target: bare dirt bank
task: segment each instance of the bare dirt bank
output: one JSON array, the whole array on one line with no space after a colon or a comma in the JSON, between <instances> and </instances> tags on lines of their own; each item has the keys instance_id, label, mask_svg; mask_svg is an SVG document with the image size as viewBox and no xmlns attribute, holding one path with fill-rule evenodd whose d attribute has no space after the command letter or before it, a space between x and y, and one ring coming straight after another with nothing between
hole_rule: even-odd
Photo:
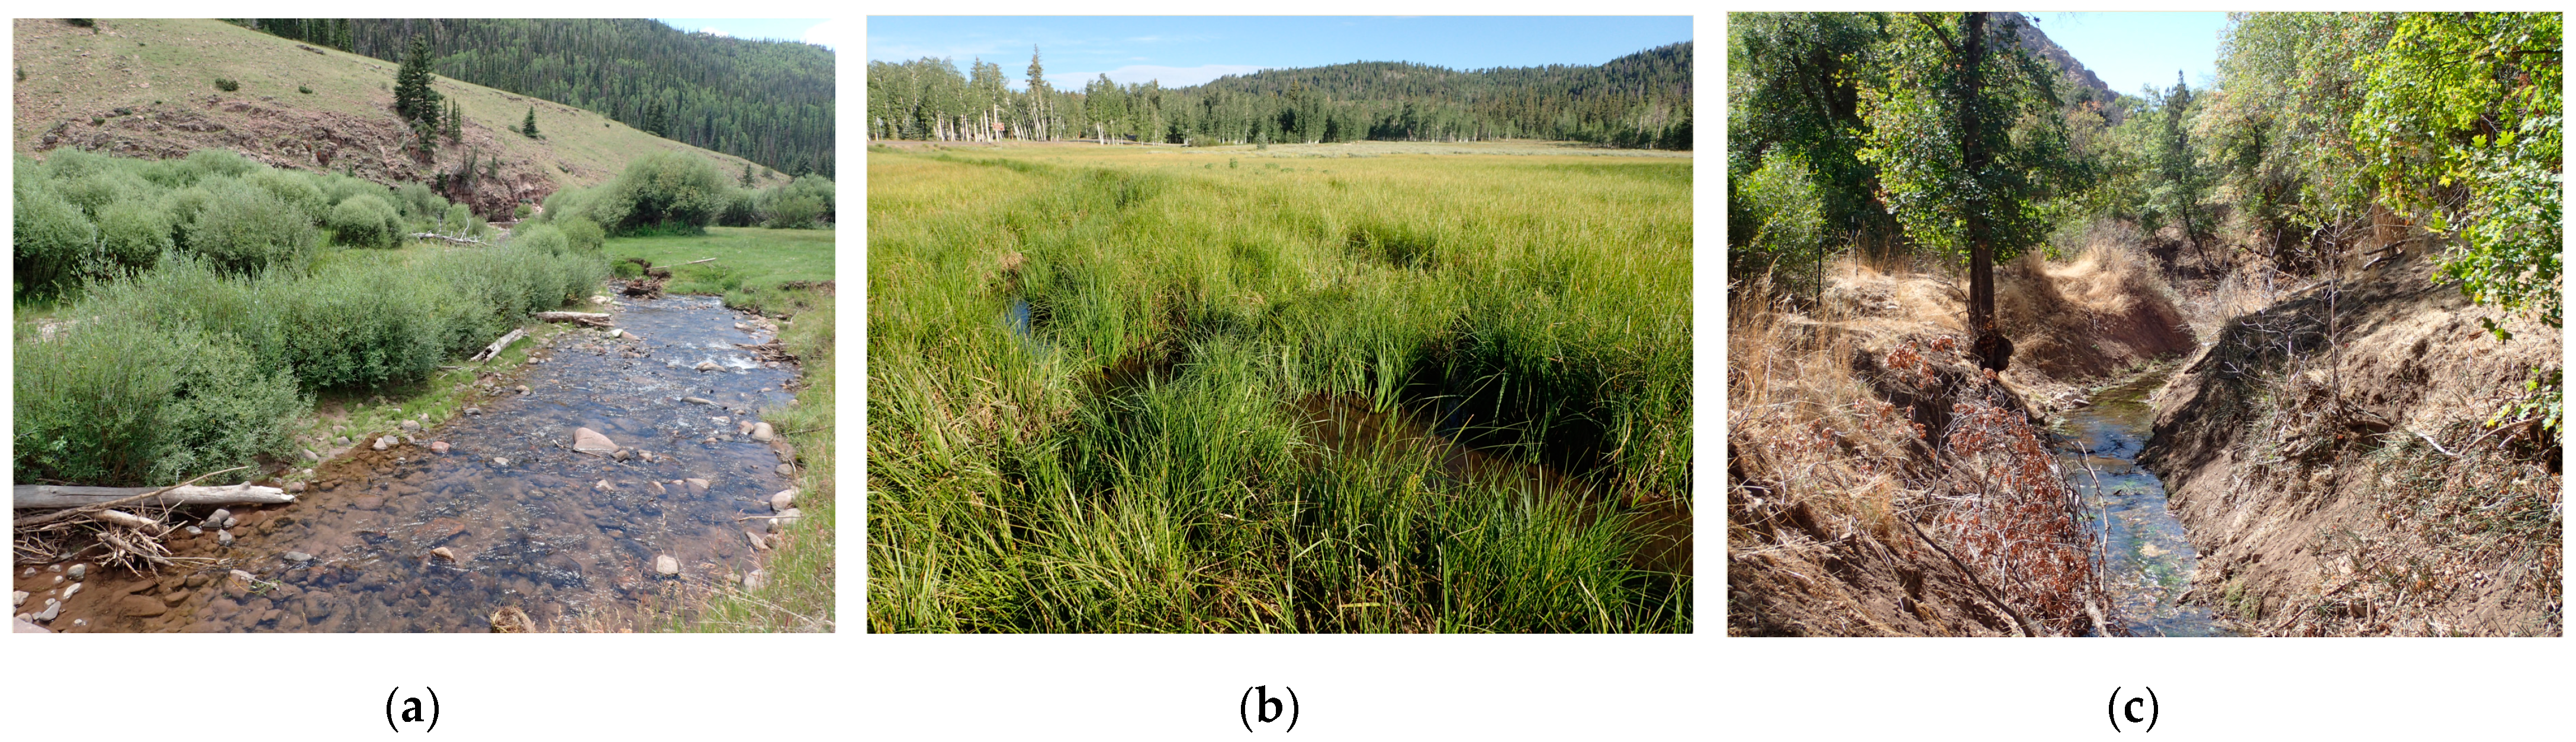
<instances>
[{"instance_id":1,"label":"bare dirt bank","mask_svg":"<svg viewBox=\"0 0 2576 742\"><path fill-rule=\"evenodd\" d=\"M2079 503L2047 445L2046 412L2079 402L2077 382L2102 378L2195 346L2177 308L2150 266L2125 249L2104 244L2064 264L2027 260L1998 271L1999 320L2019 349L2009 370L1990 380L1965 354L1962 281L1947 275L1846 263L1829 269L1821 299L1804 309L1771 301L1766 287L1740 285L1732 299L1728 346L1728 633L1735 635L2062 635L2094 632L2106 620L2096 545L2083 530Z\"/></svg>"},{"instance_id":2,"label":"bare dirt bank","mask_svg":"<svg viewBox=\"0 0 2576 742\"><path fill-rule=\"evenodd\" d=\"M2559 368L2562 356L2559 331L2472 305L2453 283L2437 282L2423 257L2402 253L2333 285L2312 286L2225 324L2218 337L2160 391L2153 440L2140 461L2165 480L2174 509L2201 555L2189 600L2208 604L2241 635L2561 635L2563 628L2560 444L2533 422L2493 429L2483 424L2502 402L2522 397L2532 367ZM2480 318L2493 318L2515 334L2502 343L2482 332Z\"/></svg>"}]
</instances>

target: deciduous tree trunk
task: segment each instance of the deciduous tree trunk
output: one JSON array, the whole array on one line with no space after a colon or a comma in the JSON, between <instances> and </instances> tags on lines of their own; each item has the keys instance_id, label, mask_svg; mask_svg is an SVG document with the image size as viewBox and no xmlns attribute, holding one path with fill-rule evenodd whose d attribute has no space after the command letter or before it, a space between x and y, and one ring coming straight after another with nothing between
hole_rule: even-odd
<instances>
[{"instance_id":1,"label":"deciduous tree trunk","mask_svg":"<svg viewBox=\"0 0 2576 742\"><path fill-rule=\"evenodd\" d=\"M1964 17L1963 63L1960 85L1960 130L1963 164L1969 184L1977 190L1971 195L1965 221L1965 236L1970 244L1969 322L1973 348L1983 368L2000 372L2007 367L2012 346L1996 329L1993 267L1994 253L1987 221L1987 210L1992 204L1979 179L1991 155L1983 149L1983 123L1978 111L1982 95L1982 65L1986 50L1986 12L1970 12Z\"/></svg>"}]
</instances>

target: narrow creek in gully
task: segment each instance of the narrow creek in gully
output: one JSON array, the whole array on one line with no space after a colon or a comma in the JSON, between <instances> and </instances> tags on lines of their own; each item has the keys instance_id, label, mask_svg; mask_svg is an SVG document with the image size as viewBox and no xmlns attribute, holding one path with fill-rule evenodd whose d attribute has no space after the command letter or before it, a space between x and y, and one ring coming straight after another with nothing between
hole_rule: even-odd
<instances>
[{"instance_id":1,"label":"narrow creek in gully","mask_svg":"<svg viewBox=\"0 0 2576 742\"><path fill-rule=\"evenodd\" d=\"M2169 370L2150 373L2095 395L2091 405L2062 413L2061 465L2087 506L2093 530L2104 538L2108 573L2104 577L2132 636L2219 636L2227 633L2213 622L2208 608L2180 604L2177 599L2190 584L2197 557L2181 523L2168 511L2165 490L2157 478L2135 462L2151 436L2155 413L2145 399L2171 375Z\"/></svg>"},{"instance_id":2,"label":"narrow creek in gully","mask_svg":"<svg viewBox=\"0 0 2576 742\"><path fill-rule=\"evenodd\" d=\"M788 487L787 452L742 430L762 409L790 402L797 371L791 363L762 362L740 346L771 342L776 335L764 319L724 308L716 297L626 300L614 319L625 338L580 328L558 335L521 377L479 405L480 411L414 434L415 441L375 452L360 440L353 453L324 463L297 504L242 512L232 545L216 546L211 530L179 553L222 560L190 575L165 568L131 591L167 605L160 614L109 616L111 630L444 632L489 630L496 610L517 607L541 630L617 630L636 627L646 605L679 610L687 584L715 585L759 568L759 555L745 531L766 532L768 509L769 496ZM599 431L627 451L623 457L573 451L575 429ZM667 579L655 570L659 555L675 556L681 574ZM224 577L230 568L251 572L259 581L246 589ZM432 453L433 441L451 446L446 454Z\"/></svg>"}]
</instances>

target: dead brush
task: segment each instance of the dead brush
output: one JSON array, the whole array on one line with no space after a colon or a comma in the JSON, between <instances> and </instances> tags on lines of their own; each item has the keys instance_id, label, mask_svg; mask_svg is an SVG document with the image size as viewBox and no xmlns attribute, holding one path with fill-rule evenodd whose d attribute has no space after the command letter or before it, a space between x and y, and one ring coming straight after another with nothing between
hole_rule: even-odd
<instances>
[{"instance_id":1,"label":"dead brush","mask_svg":"<svg viewBox=\"0 0 2576 742\"><path fill-rule=\"evenodd\" d=\"M117 500L60 509L13 520L13 551L38 559L50 560L93 548L105 548L106 555L98 559L103 566L142 570L150 565L175 566L178 561L214 561L203 558L174 557L161 539L182 526L168 524L173 508L160 503L163 494L180 487L190 486L213 476L251 467L241 466L205 473L175 485ZM65 551L60 545L85 541L89 544L75 551Z\"/></svg>"},{"instance_id":2,"label":"dead brush","mask_svg":"<svg viewBox=\"0 0 2576 742\"><path fill-rule=\"evenodd\" d=\"M2057 467L2057 461L2023 413L2008 403L1991 371L1979 371L1952 382L1951 416L1940 435L1936 531L1955 548L1943 551L1963 564L1979 584L1998 593L2008 612L2038 623L2042 633L2071 635L2090 623L2105 633L2117 632L2103 580L2105 569L2099 536L2084 526L2085 506ZM1910 341L1886 356L1891 375L1930 394L1944 381L1916 341ZM1928 344L1932 353L1956 353L1959 343L1943 336Z\"/></svg>"}]
</instances>

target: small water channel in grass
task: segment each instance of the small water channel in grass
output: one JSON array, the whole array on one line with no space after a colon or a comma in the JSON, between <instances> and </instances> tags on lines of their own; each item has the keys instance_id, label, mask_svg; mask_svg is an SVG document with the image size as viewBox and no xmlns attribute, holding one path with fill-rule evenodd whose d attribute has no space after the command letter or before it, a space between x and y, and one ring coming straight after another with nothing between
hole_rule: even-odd
<instances>
[{"instance_id":1,"label":"small water channel in grass","mask_svg":"<svg viewBox=\"0 0 2576 742\"><path fill-rule=\"evenodd\" d=\"M1290 408L1316 443L1343 454L1384 453L1428 456L1447 480L1607 508L1607 493L1586 478L1547 464L1522 461L1498 449L1479 448L1465 440L1477 421L1455 391L1442 388L1416 395L1404 402L1381 406L1358 394L1312 394L1293 401ZM1686 576L1692 573L1692 519L1686 499L1670 493L1628 502L1629 527L1637 539L1631 563L1640 569ZM1115 394L1183 372L1185 362L1167 349L1128 353L1085 380L1094 393ZM1025 298L1014 297L1001 316L1004 327L1039 357L1053 354L1052 346L1036 331L1033 307ZM1586 507L1587 519L1607 510Z\"/></svg>"},{"instance_id":2,"label":"small water channel in grass","mask_svg":"<svg viewBox=\"0 0 2576 742\"><path fill-rule=\"evenodd\" d=\"M2180 522L2169 512L2162 482L2135 462L2151 436L2155 413L2145 400L2171 373L2159 370L2094 395L2091 405L2064 412L2059 451L2062 466L2090 511L2090 527L2102 536L2107 552L2107 583L2130 634L2137 636L2219 636L2227 633L2212 622L2209 608L2181 604L2178 599L2190 584L2197 557Z\"/></svg>"},{"instance_id":3,"label":"small water channel in grass","mask_svg":"<svg viewBox=\"0 0 2576 742\"><path fill-rule=\"evenodd\" d=\"M530 393L506 391L478 403L481 411L415 434L416 441L377 452L366 447L323 464L299 503L242 512L230 546L212 544L214 533L187 538L179 553L220 560L195 574L167 574L133 589L169 606L163 614L111 617L124 630L433 632L490 630L490 616L503 607L520 608L542 629L636 629L648 603L681 610L691 585L705 587L757 569L760 556L744 531L765 531L766 500L788 486L784 452L741 431L761 409L790 402L798 370L791 363L763 362L740 346L771 342L775 332L761 318L727 309L712 296L627 301L614 320L626 338L581 328L558 336L520 379ZM630 452L625 458L572 451L576 427L596 429ZM681 569L676 579L657 575L654 560L673 555ZM233 568L258 578L248 590L223 578ZM432 453L432 441L448 443L448 454Z\"/></svg>"}]
</instances>

